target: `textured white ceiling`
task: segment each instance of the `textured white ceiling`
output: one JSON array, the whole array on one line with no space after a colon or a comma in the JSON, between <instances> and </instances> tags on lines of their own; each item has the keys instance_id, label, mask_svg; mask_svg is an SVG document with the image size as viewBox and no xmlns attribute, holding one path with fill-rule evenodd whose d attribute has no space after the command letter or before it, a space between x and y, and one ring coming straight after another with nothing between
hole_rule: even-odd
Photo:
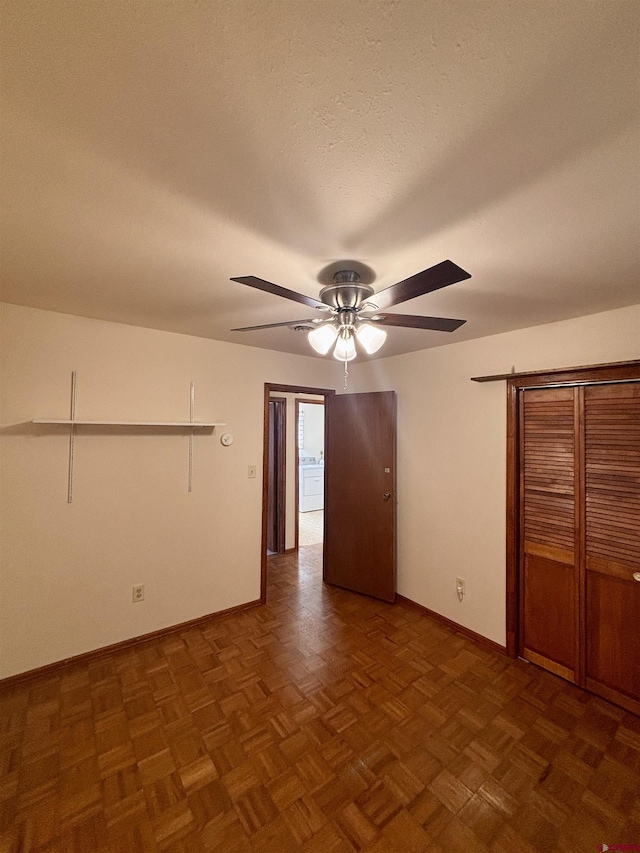
<instances>
[{"instance_id":1,"label":"textured white ceiling","mask_svg":"<svg viewBox=\"0 0 640 853\"><path fill-rule=\"evenodd\" d=\"M16 0L1 3L2 121L1 137L2 201L0 296L4 301L310 355L305 336L287 329L232 334L231 327L306 318L314 309L228 281L231 276L255 275L317 297L321 271L335 260L354 259L374 268L378 290L448 258L472 273L472 279L395 307L396 312L466 318L469 322L453 334L391 328L383 356L624 306L640 301L640 194L639 155L640 3L636 0L456 1L257 0L109 0Z\"/></svg>"}]
</instances>

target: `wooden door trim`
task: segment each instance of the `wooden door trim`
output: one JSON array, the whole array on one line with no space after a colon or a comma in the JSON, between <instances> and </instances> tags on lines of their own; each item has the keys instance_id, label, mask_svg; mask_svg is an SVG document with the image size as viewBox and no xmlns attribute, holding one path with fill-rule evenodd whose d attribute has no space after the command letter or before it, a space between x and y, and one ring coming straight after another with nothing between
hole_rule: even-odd
<instances>
[{"instance_id":1,"label":"wooden door trim","mask_svg":"<svg viewBox=\"0 0 640 853\"><path fill-rule=\"evenodd\" d=\"M626 362L618 362L609 364L557 369L544 372L520 374L506 374L490 377L476 377L475 381L507 379L507 434L506 533L506 648L508 656L515 657L519 654L520 618L519 610L520 594L520 444L522 427L520 411L520 399L524 389L532 387L591 385L601 383L613 384L620 382L637 381L640 377L640 359Z\"/></svg>"},{"instance_id":2,"label":"wooden door trim","mask_svg":"<svg viewBox=\"0 0 640 853\"><path fill-rule=\"evenodd\" d=\"M296 398L295 401L295 460L294 462L295 468L295 538L294 545L296 554L299 550L299 502L300 498L299 491L299 478L300 474L299 469L299 428L300 406L300 398Z\"/></svg>"},{"instance_id":3,"label":"wooden door trim","mask_svg":"<svg viewBox=\"0 0 640 853\"><path fill-rule=\"evenodd\" d=\"M514 497L517 502L517 524L514 528L519 532L515 545L517 549L518 583L518 589L524 589L525 550L524 536L519 535L524 529L524 477L522 467L519 462L524 456L524 430L520 430L518 435L517 446L518 475L515 487ZM524 624L524 614L525 596L520 595L517 602L517 620L518 630L516 635L517 653L521 658L525 656L523 631L518 628ZM524 398L522 394L518 394L516 398L517 414L517 424L524 423Z\"/></svg>"},{"instance_id":4,"label":"wooden door trim","mask_svg":"<svg viewBox=\"0 0 640 853\"><path fill-rule=\"evenodd\" d=\"M574 396L574 523L575 532L574 547L577 585L575 599L575 619L576 633L575 640L576 682L580 687L585 687L586 612L585 614L586 593L585 546L586 511L585 502L585 455L584 414L584 385L575 387Z\"/></svg>"},{"instance_id":5,"label":"wooden door trim","mask_svg":"<svg viewBox=\"0 0 640 853\"><path fill-rule=\"evenodd\" d=\"M261 553L260 603L266 603L267 585L267 529L268 517L267 513L268 501L268 482L267 478L269 426L269 402L271 393L312 394L326 398L336 393L334 389L317 388L298 385L290 385L265 382L264 387L263 418L263 453L262 468L263 472L262 483L262 518Z\"/></svg>"},{"instance_id":6,"label":"wooden door trim","mask_svg":"<svg viewBox=\"0 0 640 853\"><path fill-rule=\"evenodd\" d=\"M509 381L507 388L507 479L506 490L507 508L506 531L506 648L508 656L515 657L519 654L520 597L519 593L520 587L519 571L520 567L520 507L521 503L520 496L520 396L517 386Z\"/></svg>"},{"instance_id":7,"label":"wooden door trim","mask_svg":"<svg viewBox=\"0 0 640 853\"><path fill-rule=\"evenodd\" d=\"M585 372L596 373L594 372L611 373L619 369L624 373L630 369L640 370L640 359L627 361L603 363L594 365L552 369L545 371L532 371L471 377L471 381L480 382L486 382L506 380L515 380L523 383L530 379L536 379L540 377L553 377L553 382L568 382L575 385L582 380L578 377ZM573 375L577 377L575 381L566 378ZM598 381L594 379L589 381Z\"/></svg>"}]
</instances>

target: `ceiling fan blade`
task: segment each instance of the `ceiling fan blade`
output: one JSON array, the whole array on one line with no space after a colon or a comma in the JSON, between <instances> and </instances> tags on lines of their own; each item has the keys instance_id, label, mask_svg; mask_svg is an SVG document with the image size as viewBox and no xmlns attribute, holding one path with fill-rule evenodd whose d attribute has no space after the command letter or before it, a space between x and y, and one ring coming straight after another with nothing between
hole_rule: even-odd
<instances>
[{"instance_id":1,"label":"ceiling fan blade","mask_svg":"<svg viewBox=\"0 0 640 853\"><path fill-rule=\"evenodd\" d=\"M276 295L316 308L326 308L325 304L314 298L288 289L254 276L245 276L243 277L232 277L230 280L238 282L272 294Z\"/></svg>"},{"instance_id":2,"label":"ceiling fan blade","mask_svg":"<svg viewBox=\"0 0 640 853\"><path fill-rule=\"evenodd\" d=\"M396 314L376 314L371 319L377 323L389 326L416 328L439 331L450 332L454 331L467 321L458 319Z\"/></svg>"},{"instance_id":3,"label":"ceiling fan blade","mask_svg":"<svg viewBox=\"0 0 640 853\"><path fill-rule=\"evenodd\" d=\"M470 274L448 259L436 265L416 274L400 282L390 286L373 295L370 300L381 309L389 307L461 281L470 278Z\"/></svg>"},{"instance_id":4,"label":"ceiling fan blade","mask_svg":"<svg viewBox=\"0 0 640 853\"><path fill-rule=\"evenodd\" d=\"M275 323L250 326L231 329L230 331L250 331L271 328L289 326L293 326L311 324L315 325L318 324L318 318L309 318L301 320L293 320Z\"/></svg>"}]
</instances>

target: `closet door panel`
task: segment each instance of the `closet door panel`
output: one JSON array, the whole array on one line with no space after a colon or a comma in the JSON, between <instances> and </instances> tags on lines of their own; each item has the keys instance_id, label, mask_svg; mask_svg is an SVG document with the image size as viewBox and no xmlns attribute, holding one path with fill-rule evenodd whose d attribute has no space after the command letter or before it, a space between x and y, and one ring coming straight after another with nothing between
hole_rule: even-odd
<instances>
[{"instance_id":1,"label":"closet door panel","mask_svg":"<svg viewBox=\"0 0 640 853\"><path fill-rule=\"evenodd\" d=\"M640 708L640 585L633 575L640 572L640 382L627 384L594 386L585 389L585 502L586 536L586 670L588 688L638 712Z\"/></svg>"},{"instance_id":2,"label":"closet door panel","mask_svg":"<svg viewBox=\"0 0 640 853\"><path fill-rule=\"evenodd\" d=\"M525 555L525 594L524 619L526 627L524 657L533 659L532 653L541 655L565 667L570 671L557 673L572 678L575 658L575 625L573 604L575 592L573 566L531 555Z\"/></svg>"},{"instance_id":3,"label":"closet door panel","mask_svg":"<svg viewBox=\"0 0 640 853\"><path fill-rule=\"evenodd\" d=\"M587 688L623 704L622 697L612 695L611 691L623 694L640 703L640 650L638 641L640 618L640 585L632 580L630 570L628 580L589 570L587 578ZM629 705L630 709L638 711L639 707Z\"/></svg>"},{"instance_id":4,"label":"closet door panel","mask_svg":"<svg viewBox=\"0 0 640 853\"><path fill-rule=\"evenodd\" d=\"M521 654L532 662L540 664L570 680L575 680L577 668L576 651L576 605L575 462L576 451L574 389L524 390L522 403L521 530L521 583L524 594L521 599Z\"/></svg>"}]
</instances>

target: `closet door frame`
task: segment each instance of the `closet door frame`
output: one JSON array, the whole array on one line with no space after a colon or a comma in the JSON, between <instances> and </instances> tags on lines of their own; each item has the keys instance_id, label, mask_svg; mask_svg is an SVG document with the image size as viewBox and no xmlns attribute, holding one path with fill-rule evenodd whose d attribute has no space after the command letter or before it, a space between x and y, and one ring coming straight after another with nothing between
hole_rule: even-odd
<instances>
[{"instance_id":1,"label":"closet door frame","mask_svg":"<svg viewBox=\"0 0 640 853\"><path fill-rule=\"evenodd\" d=\"M507 378L507 472L506 495L507 510L506 529L506 653L513 658L518 656L520 629L520 551L521 521L520 488L521 405L522 393L526 388L571 387L605 383L636 381L640 379L640 361L558 369L537 373L513 374ZM584 672L581 666L580 681L584 682ZM585 590L580 589L582 597ZM584 584L584 577L579 583Z\"/></svg>"}]
</instances>

